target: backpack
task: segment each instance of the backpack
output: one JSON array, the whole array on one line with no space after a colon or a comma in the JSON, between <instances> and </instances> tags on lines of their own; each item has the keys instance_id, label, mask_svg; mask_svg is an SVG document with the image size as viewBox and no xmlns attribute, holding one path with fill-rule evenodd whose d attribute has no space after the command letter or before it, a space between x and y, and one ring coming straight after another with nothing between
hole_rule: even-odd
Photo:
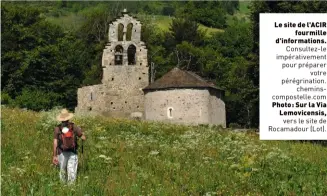
<instances>
[{"instance_id":1,"label":"backpack","mask_svg":"<svg viewBox=\"0 0 327 196\"><path fill-rule=\"evenodd\" d=\"M58 126L59 130L58 146L62 151L69 151L76 152L77 144L77 139L76 134L73 128L74 123L69 123L68 125L68 129L69 129L67 133L63 133L62 131L64 127L63 127L60 125Z\"/></svg>"}]
</instances>

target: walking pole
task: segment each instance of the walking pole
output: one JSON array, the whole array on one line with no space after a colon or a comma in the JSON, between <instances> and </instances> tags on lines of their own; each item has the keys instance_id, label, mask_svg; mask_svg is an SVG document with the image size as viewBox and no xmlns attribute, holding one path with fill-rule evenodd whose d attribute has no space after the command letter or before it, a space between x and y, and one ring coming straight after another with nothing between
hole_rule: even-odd
<instances>
[{"instance_id":1,"label":"walking pole","mask_svg":"<svg viewBox=\"0 0 327 196\"><path fill-rule=\"evenodd\" d=\"M81 154L82 160L82 167L84 167L84 159L83 150L84 152L83 148L84 144L83 146L83 140L81 140L81 150L82 156Z\"/></svg>"},{"instance_id":2,"label":"walking pole","mask_svg":"<svg viewBox=\"0 0 327 196\"><path fill-rule=\"evenodd\" d=\"M82 142L82 155L83 153L83 145L84 147L83 143L83 139Z\"/></svg>"}]
</instances>

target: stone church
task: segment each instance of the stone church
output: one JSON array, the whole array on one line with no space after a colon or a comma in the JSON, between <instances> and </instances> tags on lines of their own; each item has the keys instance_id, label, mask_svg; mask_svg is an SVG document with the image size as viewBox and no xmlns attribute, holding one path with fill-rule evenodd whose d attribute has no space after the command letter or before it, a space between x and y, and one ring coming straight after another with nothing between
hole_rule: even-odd
<instances>
[{"instance_id":1,"label":"stone church","mask_svg":"<svg viewBox=\"0 0 327 196\"><path fill-rule=\"evenodd\" d=\"M142 89L149 84L149 70L147 62L147 50L145 44L141 40L141 23L127 14L125 10L122 17L112 22L109 27L109 41L104 50L103 49L102 63L103 75L102 80L102 84L87 86L80 88L77 93L78 99L78 104L75 110L76 113L92 113L115 117L127 117L134 112L144 112L144 95Z\"/></svg>"},{"instance_id":2,"label":"stone church","mask_svg":"<svg viewBox=\"0 0 327 196\"><path fill-rule=\"evenodd\" d=\"M77 107L75 109L75 113L83 113L101 115L118 118L128 118L136 114L143 119L177 123L196 124L219 124L226 128L226 120L225 105L222 99L223 91L219 89L212 84L208 83L195 74L175 68L159 79L151 84L149 82L149 69L147 59L147 49L144 42L141 41L141 22L130 16L125 9L121 17L112 22L109 27L109 41L103 50L102 63L103 74L101 84L86 86L79 88L77 93L78 99Z\"/></svg>"}]
</instances>

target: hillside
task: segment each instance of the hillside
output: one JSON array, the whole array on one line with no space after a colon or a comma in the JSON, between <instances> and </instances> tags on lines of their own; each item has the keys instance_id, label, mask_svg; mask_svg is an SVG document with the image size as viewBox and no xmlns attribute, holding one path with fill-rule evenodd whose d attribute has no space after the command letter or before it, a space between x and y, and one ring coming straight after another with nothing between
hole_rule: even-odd
<instances>
[{"instance_id":1,"label":"hillside","mask_svg":"<svg viewBox=\"0 0 327 196\"><path fill-rule=\"evenodd\" d=\"M82 25L84 20L86 20L81 15L74 13L70 13L59 17L55 17L51 16L47 17L47 20L52 23L60 26L67 30L77 29ZM174 17L165 16L161 15L152 15L151 17L150 15L151 21L152 23L157 26L160 30L164 32L169 31L169 27L171 22ZM199 24L199 29L203 30L207 30L207 36L209 36L213 33L218 32L224 32L222 31L224 30L215 28L207 27L201 24Z\"/></svg>"},{"instance_id":2,"label":"hillside","mask_svg":"<svg viewBox=\"0 0 327 196\"><path fill-rule=\"evenodd\" d=\"M68 189L58 183L58 170L51 165L53 126L57 123L53 120L58 111L39 113L2 107L2 140L1 144L2 194L7 195L246 195L300 195L327 195L326 180L326 161L325 157L327 150L322 146L305 143L281 141L259 141L257 134L246 133L239 133L202 126L193 127L112 119L85 117L77 116L73 121L83 127L88 139L84 146L84 153L80 155L80 167L77 185Z\"/></svg>"},{"instance_id":3,"label":"hillside","mask_svg":"<svg viewBox=\"0 0 327 196\"><path fill-rule=\"evenodd\" d=\"M65 30L75 30L79 28L83 23L86 19L83 14L87 13L91 10L97 10L100 5L94 4L84 8L78 8L82 10L77 11L73 9L69 10L67 9L55 10L57 9L52 10L50 9L47 15L47 20L52 23L62 26ZM227 24L231 23L234 17L240 20L244 20L245 22L249 22L249 8L250 2L242 1L239 4L239 8L234 15L227 15ZM150 14L151 20L157 27L163 31L168 31L171 22L174 16L155 15ZM211 36L212 33L218 32L222 32L223 29L208 27L204 25L199 23L199 28L202 30L207 30L207 36ZM162 9L162 5L158 1L158 9ZM49 9L48 7L44 9Z\"/></svg>"}]
</instances>

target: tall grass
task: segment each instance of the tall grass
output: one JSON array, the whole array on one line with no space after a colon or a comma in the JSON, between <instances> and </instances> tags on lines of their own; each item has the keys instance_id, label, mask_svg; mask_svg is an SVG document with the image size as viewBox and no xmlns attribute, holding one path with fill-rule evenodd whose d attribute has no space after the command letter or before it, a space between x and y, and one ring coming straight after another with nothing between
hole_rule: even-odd
<instances>
[{"instance_id":1,"label":"tall grass","mask_svg":"<svg viewBox=\"0 0 327 196\"><path fill-rule=\"evenodd\" d=\"M2 160L1 169L2 191L3 195L323 195L327 195L326 158L326 148L316 145L303 143L279 141L259 141L257 134L245 133L239 133L204 127L192 127L159 123L152 123L95 117L76 116L73 121L84 129L87 137L84 147L84 153L79 153L80 162L76 185L68 187L59 183L58 169L51 165L52 153L53 126L57 123L52 119L57 111L38 113L16 109L2 108L2 137L1 150Z\"/></svg>"}]
</instances>

